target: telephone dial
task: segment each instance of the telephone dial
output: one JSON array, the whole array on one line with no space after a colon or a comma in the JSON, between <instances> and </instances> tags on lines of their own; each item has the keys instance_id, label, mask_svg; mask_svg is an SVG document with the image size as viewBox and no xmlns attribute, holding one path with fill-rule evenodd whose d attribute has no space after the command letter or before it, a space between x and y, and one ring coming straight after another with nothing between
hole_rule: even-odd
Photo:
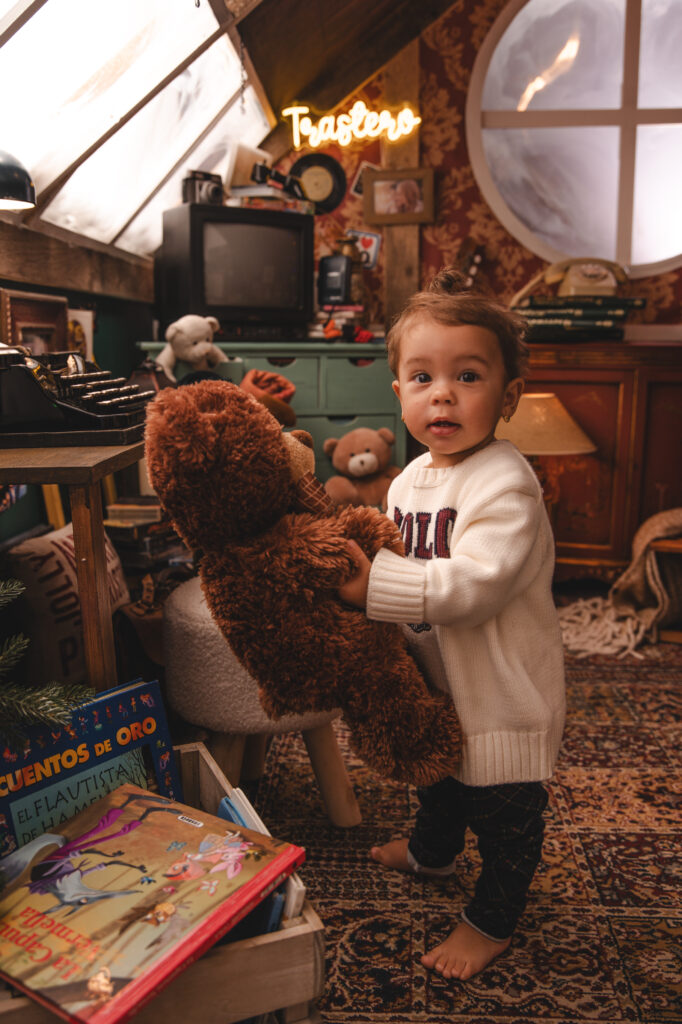
<instances>
[{"instance_id":1,"label":"telephone dial","mask_svg":"<svg viewBox=\"0 0 682 1024\"><path fill-rule=\"evenodd\" d=\"M518 306L525 297L539 284L559 284L558 296L616 295L620 284L627 284L628 278L624 268L615 262L596 258L573 258L552 264L531 279L512 299L510 303L512 307Z\"/></svg>"}]
</instances>

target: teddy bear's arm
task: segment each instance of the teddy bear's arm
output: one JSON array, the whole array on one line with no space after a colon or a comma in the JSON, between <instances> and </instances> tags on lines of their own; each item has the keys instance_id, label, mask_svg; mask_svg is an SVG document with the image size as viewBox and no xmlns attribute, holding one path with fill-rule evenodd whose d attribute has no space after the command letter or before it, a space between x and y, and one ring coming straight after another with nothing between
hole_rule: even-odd
<instances>
[{"instance_id":1,"label":"teddy bear's arm","mask_svg":"<svg viewBox=\"0 0 682 1024\"><path fill-rule=\"evenodd\" d=\"M210 366L213 366L221 362L227 362L228 359L225 353L216 345L212 345L207 356L207 360Z\"/></svg>"},{"instance_id":2,"label":"teddy bear's arm","mask_svg":"<svg viewBox=\"0 0 682 1024\"><path fill-rule=\"evenodd\" d=\"M364 506L348 506L339 510L338 519L346 536L350 539L356 540L365 553L372 559L380 548L385 547L401 555L405 554L403 540L397 525L382 512L374 507Z\"/></svg>"},{"instance_id":3,"label":"teddy bear's arm","mask_svg":"<svg viewBox=\"0 0 682 1024\"><path fill-rule=\"evenodd\" d=\"M164 347L158 354L155 360L164 370L170 378L171 380L175 381L176 379L173 372L176 362L176 358L172 347L170 343L166 343Z\"/></svg>"},{"instance_id":4,"label":"teddy bear's arm","mask_svg":"<svg viewBox=\"0 0 682 1024\"><path fill-rule=\"evenodd\" d=\"M267 573L290 578L291 584L311 589L324 588L335 589L355 573L355 564L346 546L347 537L335 516L318 517L307 513L284 515L270 533L268 539L268 546L273 556Z\"/></svg>"}]
</instances>

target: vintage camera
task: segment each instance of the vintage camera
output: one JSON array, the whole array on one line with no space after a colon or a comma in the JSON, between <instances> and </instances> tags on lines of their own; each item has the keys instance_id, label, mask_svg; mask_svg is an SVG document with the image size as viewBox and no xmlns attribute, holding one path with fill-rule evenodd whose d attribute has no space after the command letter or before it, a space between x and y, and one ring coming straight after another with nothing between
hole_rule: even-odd
<instances>
[{"instance_id":1,"label":"vintage camera","mask_svg":"<svg viewBox=\"0 0 682 1024\"><path fill-rule=\"evenodd\" d=\"M224 199L223 184L220 175L201 171L190 171L187 177L182 180L182 203L195 203L215 205L222 205Z\"/></svg>"},{"instance_id":2,"label":"vintage camera","mask_svg":"<svg viewBox=\"0 0 682 1024\"><path fill-rule=\"evenodd\" d=\"M270 184L276 188L280 188L287 195L304 200L306 196L299 179L288 174L283 174L275 169L270 168L267 164L261 164L255 163L251 172L251 180L258 184Z\"/></svg>"}]
</instances>

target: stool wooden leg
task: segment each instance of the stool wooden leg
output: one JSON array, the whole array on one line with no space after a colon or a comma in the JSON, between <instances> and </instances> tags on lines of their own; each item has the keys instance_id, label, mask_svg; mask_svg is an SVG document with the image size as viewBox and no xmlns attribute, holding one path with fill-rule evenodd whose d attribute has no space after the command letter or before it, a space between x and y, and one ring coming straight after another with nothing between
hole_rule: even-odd
<instances>
[{"instance_id":1,"label":"stool wooden leg","mask_svg":"<svg viewBox=\"0 0 682 1024\"><path fill-rule=\"evenodd\" d=\"M351 827L360 823L362 819L360 810L343 761L331 722L315 728L304 730L302 734L328 816L334 825L342 827Z\"/></svg>"},{"instance_id":2,"label":"stool wooden leg","mask_svg":"<svg viewBox=\"0 0 682 1024\"><path fill-rule=\"evenodd\" d=\"M244 734L233 734L214 732L209 732L206 742L208 750L233 787L237 787L240 781L246 738Z\"/></svg>"},{"instance_id":3,"label":"stool wooden leg","mask_svg":"<svg viewBox=\"0 0 682 1024\"><path fill-rule=\"evenodd\" d=\"M271 737L267 734L262 733L260 734L248 734L246 738L244 753L242 764L242 776L244 780L251 781L259 779L263 774L269 738Z\"/></svg>"}]
</instances>

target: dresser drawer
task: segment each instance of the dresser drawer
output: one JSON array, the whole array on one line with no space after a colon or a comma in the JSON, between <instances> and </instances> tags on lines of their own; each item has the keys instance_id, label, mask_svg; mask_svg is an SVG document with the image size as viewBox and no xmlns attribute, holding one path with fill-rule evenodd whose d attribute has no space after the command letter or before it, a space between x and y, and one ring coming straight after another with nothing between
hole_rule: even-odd
<instances>
[{"instance_id":1,"label":"dresser drawer","mask_svg":"<svg viewBox=\"0 0 682 1024\"><path fill-rule=\"evenodd\" d=\"M296 391L291 403L296 413L315 412L324 408L322 391L321 356L274 356L247 354L242 359L244 374L253 369L279 374L295 385Z\"/></svg>"},{"instance_id":2,"label":"dresser drawer","mask_svg":"<svg viewBox=\"0 0 682 1024\"><path fill-rule=\"evenodd\" d=\"M326 356L324 364L324 380L325 410L331 413L363 413L369 410L379 413L396 414L398 402L392 389L393 376L384 357L362 357L359 352L357 359L346 355L335 355L333 352Z\"/></svg>"}]
</instances>

